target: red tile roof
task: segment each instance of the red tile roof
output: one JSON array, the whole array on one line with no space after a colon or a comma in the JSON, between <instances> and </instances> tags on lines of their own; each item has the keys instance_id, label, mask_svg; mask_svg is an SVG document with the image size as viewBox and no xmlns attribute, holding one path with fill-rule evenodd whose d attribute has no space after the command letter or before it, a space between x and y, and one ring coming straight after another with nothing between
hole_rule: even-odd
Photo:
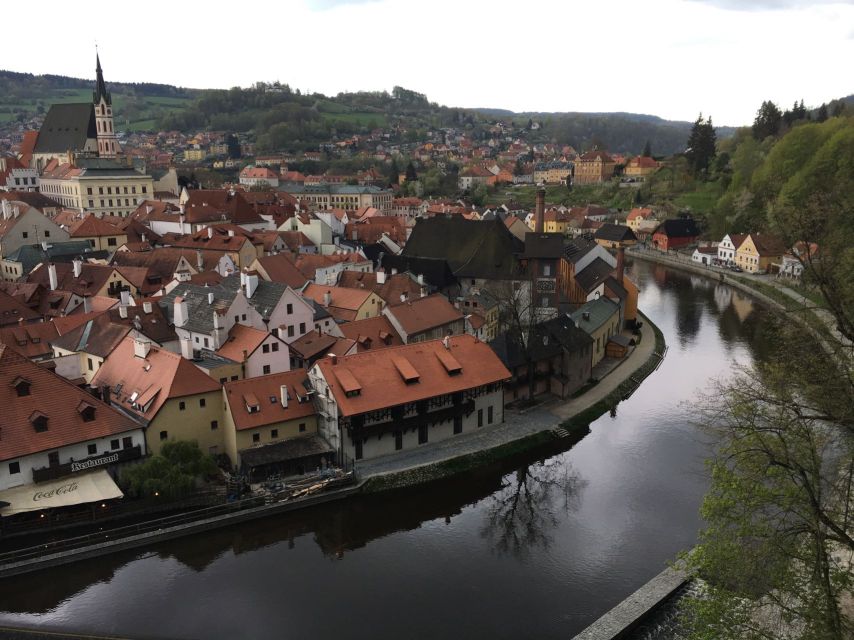
<instances>
[{"instance_id":1,"label":"red tile roof","mask_svg":"<svg viewBox=\"0 0 854 640\"><path fill-rule=\"evenodd\" d=\"M460 367L458 373L450 373L446 367L453 364L447 357L440 359L439 351L446 351L442 341L437 340L337 357L334 365L331 358L324 358L316 363L326 380L343 416L350 416L387 407L424 400L436 396L465 390L503 381L510 377L510 373L489 346L468 334L449 338L450 354ZM409 364L404 368L411 377L411 366L419 380L407 383L396 363L401 364L403 359Z\"/></svg>"},{"instance_id":2,"label":"red tile roof","mask_svg":"<svg viewBox=\"0 0 854 640\"><path fill-rule=\"evenodd\" d=\"M127 432L140 427L136 423L61 377L29 361L5 345L0 344L0 404L3 408L2 435L0 439L0 460L8 460L77 443ZM37 411L47 417L47 430L40 432L36 431L30 419ZM94 420L86 421L78 408L84 403L96 409ZM16 381L29 385L29 395L19 396L15 386Z\"/></svg>"},{"instance_id":3,"label":"red tile roof","mask_svg":"<svg viewBox=\"0 0 854 640\"><path fill-rule=\"evenodd\" d=\"M69 233L70 237L74 238L89 237L106 237L127 235L126 233L111 223L97 217L93 214L89 214L77 222L70 228Z\"/></svg>"},{"instance_id":4,"label":"red tile roof","mask_svg":"<svg viewBox=\"0 0 854 640\"><path fill-rule=\"evenodd\" d=\"M307 378L306 369L297 369L292 371L249 379L229 382L223 386L235 427L239 431L309 417L317 412L304 384ZM281 400L282 394L281 386L287 386L288 408L283 407ZM255 403L258 408L250 413L247 407L247 403Z\"/></svg>"},{"instance_id":5,"label":"red tile roof","mask_svg":"<svg viewBox=\"0 0 854 640\"><path fill-rule=\"evenodd\" d=\"M410 336L463 319L462 313L455 307L442 294L434 294L429 296L416 298L403 303L392 304L387 309L386 313L391 314L398 322L406 333Z\"/></svg>"},{"instance_id":6,"label":"red tile roof","mask_svg":"<svg viewBox=\"0 0 854 640\"><path fill-rule=\"evenodd\" d=\"M270 335L268 332L259 330L251 327L240 324L235 324L229 332L228 337L223 345L217 350L217 354L236 362L244 362L245 358L252 355Z\"/></svg>"},{"instance_id":7,"label":"red tile roof","mask_svg":"<svg viewBox=\"0 0 854 640\"><path fill-rule=\"evenodd\" d=\"M381 349L383 348L403 345L401 338L387 317L379 316L341 324L339 328L346 338L356 341L358 352Z\"/></svg>"},{"instance_id":8,"label":"red tile roof","mask_svg":"<svg viewBox=\"0 0 854 640\"><path fill-rule=\"evenodd\" d=\"M298 269L289 255L285 254L280 254L256 259L257 262L268 277L270 281L286 284L294 288L300 288L306 283L307 277Z\"/></svg>"}]
</instances>

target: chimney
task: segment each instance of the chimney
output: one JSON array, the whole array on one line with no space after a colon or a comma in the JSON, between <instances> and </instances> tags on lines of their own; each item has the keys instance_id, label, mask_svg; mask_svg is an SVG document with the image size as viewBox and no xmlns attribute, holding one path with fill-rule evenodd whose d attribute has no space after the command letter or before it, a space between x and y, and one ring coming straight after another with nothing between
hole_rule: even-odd
<instances>
[{"instance_id":1,"label":"chimney","mask_svg":"<svg viewBox=\"0 0 854 640\"><path fill-rule=\"evenodd\" d=\"M222 325L219 314L215 309L213 312L213 328L215 329L219 329L224 328L220 325Z\"/></svg>"},{"instance_id":2,"label":"chimney","mask_svg":"<svg viewBox=\"0 0 854 640\"><path fill-rule=\"evenodd\" d=\"M386 275L385 270L381 268L376 271L376 283L379 284L385 284L386 280Z\"/></svg>"},{"instance_id":3,"label":"chimney","mask_svg":"<svg viewBox=\"0 0 854 640\"><path fill-rule=\"evenodd\" d=\"M146 243L147 242L147 238L145 233L142 233L141 236L141 241L142 243Z\"/></svg>"},{"instance_id":4,"label":"chimney","mask_svg":"<svg viewBox=\"0 0 854 640\"><path fill-rule=\"evenodd\" d=\"M590 315L589 311L584 311L583 310L582 315L583 320L588 321L590 320Z\"/></svg>"},{"instance_id":5,"label":"chimney","mask_svg":"<svg viewBox=\"0 0 854 640\"><path fill-rule=\"evenodd\" d=\"M207 229L207 236L209 239L213 237L213 229L210 225Z\"/></svg>"},{"instance_id":6,"label":"chimney","mask_svg":"<svg viewBox=\"0 0 854 640\"><path fill-rule=\"evenodd\" d=\"M332 291L328 290L324 293L323 300L323 306L327 307L331 305L331 292Z\"/></svg>"},{"instance_id":7,"label":"chimney","mask_svg":"<svg viewBox=\"0 0 854 640\"><path fill-rule=\"evenodd\" d=\"M46 252L48 250L49 246L48 242L46 240L42 240L44 241L41 241L41 246L42 250Z\"/></svg>"},{"instance_id":8,"label":"chimney","mask_svg":"<svg viewBox=\"0 0 854 640\"><path fill-rule=\"evenodd\" d=\"M617 251L617 262L616 266L614 270L614 276L617 281L622 284L624 276L624 269L625 249L621 246Z\"/></svg>"},{"instance_id":9,"label":"chimney","mask_svg":"<svg viewBox=\"0 0 854 640\"><path fill-rule=\"evenodd\" d=\"M56 265L51 262L48 266L49 282L50 290L56 290L58 287L58 278L57 274Z\"/></svg>"},{"instance_id":10,"label":"chimney","mask_svg":"<svg viewBox=\"0 0 854 640\"><path fill-rule=\"evenodd\" d=\"M392 266L391 273L392 275L396 275L398 272L397 268L393 267Z\"/></svg>"},{"instance_id":11,"label":"chimney","mask_svg":"<svg viewBox=\"0 0 854 640\"><path fill-rule=\"evenodd\" d=\"M450 336L446 335L443 339L443 345L445 349L450 350Z\"/></svg>"},{"instance_id":12,"label":"chimney","mask_svg":"<svg viewBox=\"0 0 854 640\"><path fill-rule=\"evenodd\" d=\"M173 307L173 323L175 327L181 327L185 325L188 320L188 314L187 303L181 296L177 296L174 300Z\"/></svg>"},{"instance_id":13,"label":"chimney","mask_svg":"<svg viewBox=\"0 0 854 640\"><path fill-rule=\"evenodd\" d=\"M246 297L251 299L257 289L259 282L259 277L257 272L251 272L246 274Z\"/></svg>"},{"instance_id":14,"label":"chimney","mask_svg":"<svg viewBox=\"0 0 854 640\"><path fill-rule=\"evenodd\" d=\"M134 353L135 357L146 359L149 353L151 345L150 342L136 338L134 338Z\"/></svg>"},{"instance_id":15,"label":"chimney","mask_svg":"<svg viewBox=\"0 0 854 640\"><path fill-rule=\"evenodd\" d=\"M130 292L126 290L122 290L120 293L120 301L122 306L126 307L130 305Z\"/></svg>"},{"instance_id":16,"label":"chimney","mask_svg":"<svg viewBox=\"0 0 854 640\"><path fill-rule=\"evenodd\" d=\"M427 297L428 293L427 287L423 284L420 289L420 295L422 298Z\"/></svg>"},{"instance_id":17,"label":"chimney","mask_svg":"<svg viewBox=\"0 0 854 640\"><path fill-rule=\"evenodd\" d=\"M214 303L214 299L215 297L213 292L208 292L207 296L208 304L211 305Z\"/></svg>"},{"instance_id":18,"label":"chimney","mask_svg":"<svg viewBox=\"0 0 854 640\"><path fill-rule=\"evenodd\" d=\"M329 353L328 355L329 355L331 362L332 365L336 365L337 363L337 355L333 353Z\"/></svg>"},{"instance_id":19,"label":"chimney","mask_svg":"<svg viewBox=\"0 0 854 640\"><path fill-rule=\"evenodd\" d=\"M283 408L288 409L288 392L287 385L281 385L280 390L281 403Z\"/></svg>"},{"instance_id":20,"label":"chimney","mask_svg":"<svg viewBox=\"0 0 854 640\"><path fill-rule=\"evenodd\" d=\"M535 233L544 233L544 221L545 199L545 188L538 188L536 194L535 217Z\"/></svg>"},{"instance_id":21,"label":"chimney","mask_svg":"<svg viewBox=\"0 0 854 640\"><path fill-rule=\"evenodd\" d=\"M142 307L143 305L143 310L145 314L150 314L152 311L152 303L149 301L144 301Z\"/></svg>"},{"instance_id":22,"label":"chimney","mask_svg":"<svg viewBox=\"0 0 854 640\"><path fill-rule=\"evenodd\" d=\"M193 351L191 339L182 337L180 340L181 354L184 359L191 360L193 359Z\"/></svg>"},{"instance_id":23,"label":"chimney","mask_svg":"<svg viewBox=\"0 0 854 640\"><path fill-rule=\"evenodd\" d=\"M82 272L82 259L76 258L72 261L73 269L73 274L75 278L80 276Z\"/></svg>"},{"instance_id":24,"label":"chimney","mask_svg":"<svg viewBox=\"0 0 854 640\"><path fill-rule=\"evenodd\" d=\"M110 405L110 400L111 390L109 385L103 385L100 389L100 396L103 402Z\"/></svg>"},{"instance_id":25,"label":"chimney","mask_svg":"<svg viewBox=\"0 0 854 640\"><path fill-rule=\"evenodd\" d=\"M122 319L126 319L128 316L128 310L127 306L123 305L119 305L119 314Z\"/></svg>"},{"instance_id":26,"label":"chimney","mask_svg":"<svg viewBox=\"0 0 854 640\"><path fill-rule=\"evenodd\" d=\"M83 296L83 301L84 313L90 313L92 309L91 299L91 295L87 294Z\"/></svg>"},{"instance_id":27,"label":"chimney","mask_svg":"<svg viewBox=\"0 0 854 640\"><path fill-rule=\"evenodd\" d=\"M2 200L0 203L0 207L2 210L2 215L3 219L9 219L11 216L11 208L8 200Z\"/></svg>"},{"instance_id":28,"label":"chimney","mask_svg":"<svg viewBox=\"0 0 854 640\"><path fill-rule=\"evenodd\" d=\"M425 282L424 283L424 278L423 274L418 274L417 279L418 284L422 286L424 286Z\"/></svg>"},{"instance_id":29,"label":"chimney","mask_svg":"<svg viewBox=\"0 0 854 640\"><path fill-rule=\"evenodd\" d=\"M196 254L197 266L197 270L201 272L202 271L204 271L204 264L203 255L201 251L197 250Z\"/></svg>"}]
</instances>

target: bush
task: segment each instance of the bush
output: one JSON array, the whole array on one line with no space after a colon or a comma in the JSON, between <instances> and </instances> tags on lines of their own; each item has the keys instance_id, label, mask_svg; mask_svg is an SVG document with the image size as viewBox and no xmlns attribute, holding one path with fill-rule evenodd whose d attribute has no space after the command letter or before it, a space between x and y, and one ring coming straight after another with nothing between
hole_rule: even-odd
<instances>
[{"instance_id":1,"label":"bush","mask_svg":"<svg viewBox=\"0 0 854 640\"><path fill-rule=\"evenodd\" d=\"M218 470L213 458L200 450L196 442L176 441L164 443L160 453L151 457L139 464L126 469L121 473L120 482L133 497L152 497L157 495L169 498L177 498L192 492L195 488L197 480L214 475Z\"/></svg>"}]
</instances>

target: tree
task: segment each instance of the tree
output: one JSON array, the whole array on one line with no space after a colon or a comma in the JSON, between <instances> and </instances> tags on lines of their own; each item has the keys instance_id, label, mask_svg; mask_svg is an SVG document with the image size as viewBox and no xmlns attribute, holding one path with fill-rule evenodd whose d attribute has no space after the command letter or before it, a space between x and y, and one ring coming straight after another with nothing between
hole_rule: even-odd
<instances>
[{"instance_id":1,"label":"tree","mask_svg":"<svg viewBox=\"0 0 854 640\"><path fill-rule=\"evenodd\" d=\"M233 134L229 134L226 138L227 154L229 158L234 159L239 159L241 156L241 150L239 141L237 137Z\"/></svg>"},{"instance_id":2,"label":"tree","mask_svg":"<svg viewBox=\"0 0 854 640\"><path fill-rule=\"evenodd\" d=\"M414 166L411 160L407 165L405 172L406 180L408 182L416 181L418 177Z\"/></svg>"},{"instance_id":3,"label":"tree","mask_svg":"<svg viewBox=\"0 0 854 640\"><path fill-rule=\"evenodd\" d=\"M651 144L649 140L647 140L644 146L642 153L642 157L650 157L652 156L651 151Z\"/></svg>"},{"instance_id":4,"label":"tree","mask_svg":"<svg viewBox=\"0 0 854 640\"><path fill-rule=\"evenodd\" d=\"M393 158L390 165L388 172L388 179L389 185L399 185L399 168L396 159Z\"/></svg>"},{"instance_id":5,"label":"tree","mask_svg":"<svg viewBox=\"0 0 854 640\"><path fill-rule=\"evenodd\" d=\"M712 121L711 116L705 121L701 113L692 128L687 145L686 155L691 171L695 177L706 173L716 154L716 135Z\"/></svg>"},{"instance_id":6,"label":"tree","mask_svg":"<svg viewBox=\"0 0 854 640\"><path fill-rule=\"evenodd\" d=\"M757 112L752 128L754 138L761 141L770 136L776 136L779 131L782 120L782 114L777 106L772 101L764 101Z\"/></svg>"},{"instance_id":7,"label":"tree","mask_svg":"<svg viewBox=\"0 0 854 640\"><path fill-rule=\"evenodd\" d=\"M825 122L828 118L828 111L826 103L822 103L818 110L816 118L817 122Z\"/></svg>"},{"instance_id":8,"label":"tree","mask_svg":"<svg viewBox=\"0 0 854 640\"><path fill-rule=\"evenodd\" d=\"M214 475L218 470L212 457L202 452L196 442L180 441L169 441L164 443L159 454L153 456L141 463L127 468L121 474L121 482L132 495L140 497L151 497L158 495L170 498L176 498L192 492L195 488L198 480Z\"/></svg>"}]
</instances>

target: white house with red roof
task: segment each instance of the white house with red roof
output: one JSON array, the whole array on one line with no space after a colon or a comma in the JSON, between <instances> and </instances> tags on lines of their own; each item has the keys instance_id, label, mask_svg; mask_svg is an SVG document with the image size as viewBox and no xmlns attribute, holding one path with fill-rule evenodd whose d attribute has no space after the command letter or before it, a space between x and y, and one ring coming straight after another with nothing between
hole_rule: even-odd
<instances>
[{"instance_id":1,"label":"white house with red roof","mask_svg":"<svg viewBox=\"0 0 854 640\"><path fill-rule=\"evenodd\" d=\"M279 184L279 178L278 174L268 167L261 167L247 166L240 172L239 179L240 184L246 187L250 187L266 186L276 188Z\"/></svg>"}]
</instances>

